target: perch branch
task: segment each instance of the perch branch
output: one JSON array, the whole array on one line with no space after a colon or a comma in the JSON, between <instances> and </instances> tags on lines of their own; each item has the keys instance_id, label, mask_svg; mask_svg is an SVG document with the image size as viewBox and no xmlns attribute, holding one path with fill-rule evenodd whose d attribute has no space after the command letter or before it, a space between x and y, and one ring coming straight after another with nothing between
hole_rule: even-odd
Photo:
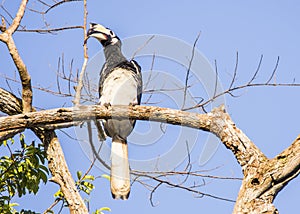
<instances>
[{"instance_id":1,"label":"perch branch","mask_svg":"<svg viewBox=\"0 0 300 214\"><path fill-rule=\"evenodd\" d=\"M278 192L292 179L300 173L300 137L298 137L290 147L273 159L268 159L242 131L238 129L231 119L228 113L225 112L224 106L217 107L207 114L202 114L152 106L107 106L92 105L88 106L79 106L67 108L61 108L28 113L0 118L0 131L8 131L23 128L29 128L34 129L35 127L46 128L50 125L65 124L65 127L73 126L78 121L85 121L101 119L109 119L113 116L115 120L129 118L137 120L147 120L166 123L199 129L210 132L216 135L229 150L233 153L243 170L244 177L242 185L235 207L234 213L251 213L251 208L255 207L259 209L259 213L266 211L272 213L276 213L276 209L272 203Z\"/></svg>"},{"instance_id":2,"label":"perch branch","mask_svg":"<svg viewBox=\"0 0 300 214\"><path fill-rule=\"evenodd\" d=\"M72 126L73 122L90 120L93 119L108 119L112 117L121 119L126 118L145 120L168 123L175 125L185 126L211 132L217 135L221 139L225 146L233 152L237 158L238 162L243 166L247 164L252 158L254 154L258 155L261 159L267 159L260 151L235 125L231 120L229 116L225 111L223 106L215 109L210 113L204 114L200 114L165 108L150 106L132 106L128 108L128 106L116 106L110 107L95 105L89 106L82 106L66 108L61 108L17 115L4 118L0 118L0 131L12 130L18 128L27 128L40 127L47 128L47 125L55 125L63 123L68 127Z\"/></svg>"},{"instance_id":3,"label":"perch branch","mask_svg":"<svg viewBox=\"0 0 300 214\"><path fill-rule=\"evenodd\" d=\"M76 188L75 183L68 169L67 163L66 163L62 149L54 131L45 129L40 127L31 127L31 129L40 139L44 143L47 154L48 166L53 176L51 180L59 184L62 191L69 205L70 213L75 214L79 214L88 213L87 209L81 197ZM17 97L1 88L0 89L0 111L1 111L9 115L20 114L22 113L22 101ZM10 130L9 132L17 131L18 132L23 130L21 127L20 129ZM2 134L6 131L0 131L0 139Z\"/></svg>"}]
</instances>

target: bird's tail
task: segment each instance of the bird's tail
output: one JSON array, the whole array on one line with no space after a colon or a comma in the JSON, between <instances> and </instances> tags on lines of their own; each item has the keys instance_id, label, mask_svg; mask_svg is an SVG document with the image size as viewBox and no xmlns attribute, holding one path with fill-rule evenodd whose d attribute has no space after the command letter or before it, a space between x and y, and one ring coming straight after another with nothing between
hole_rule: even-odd
<instances>
[{"instance_id":1,"label":"bird's tail","mask_svg":"<svg viewBox=\"0 0 300 214\"><path fill-rule=\"evenodd\" d=\"M112 138L111 155L111 175L110 182L112 197L115 199L121 199L125 200L128 199L130 191L130 174L128 156L128 150L127 141L117 136Z\"/></svg>"}]
</instances>

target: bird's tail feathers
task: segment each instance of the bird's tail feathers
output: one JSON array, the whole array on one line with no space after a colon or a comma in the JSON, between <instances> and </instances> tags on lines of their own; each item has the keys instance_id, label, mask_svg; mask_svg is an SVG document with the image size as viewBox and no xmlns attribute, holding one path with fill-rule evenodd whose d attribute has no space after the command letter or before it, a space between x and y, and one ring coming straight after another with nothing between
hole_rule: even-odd
<instances>
[{"instance_id":1,"label":"bird's tail feathers","mask_svg":"<svg viewBox=\"0 0 300 214\"><path fill-rule=\"evenodd\" d=\"M130 191L130 174L128 156L128 148L126 138L125 140L117 136L112 138L111 155L111 175L110 182L112 197L115 199L121 199L125 200L128 199Z\"/></svg>"}]
</instances>

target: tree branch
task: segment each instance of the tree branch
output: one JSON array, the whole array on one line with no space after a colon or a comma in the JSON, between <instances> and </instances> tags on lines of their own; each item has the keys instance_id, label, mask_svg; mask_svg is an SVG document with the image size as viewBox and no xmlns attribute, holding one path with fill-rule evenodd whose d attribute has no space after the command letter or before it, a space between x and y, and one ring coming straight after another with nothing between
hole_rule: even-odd
<instances>
[{"instance_id":1,"label":"tree branch","mask_svg":"<svg viewBox=\"0 0 300 214\"><path fill-rule=\"evenodd\" d=\"M231 119L228 113L225 112L224 105L214 109L209 113L202 114L152 106L107 106L92 105L88 106L81 106L66 108L60 108L11 116L0 118L0 131L12 131L10 130L29 128L34 129L35 127L46 128L54 125L58 127L71 127L79 121L85 121L97 119L122 119L129 118L137 120L147 120L184 126L199 129L213 133L217 136L228 149L232 151L243 170L244 178L235 208L234 213L251 213L251 207L259 207L259 211L266 211L272 213L276 213L276 209L272 203L278 192L292 179L300 173L300 135L290 147L273 159L269 160L241 130L237 128Z\"/></svg>"},{"instance_id":2,"label":"tree branch","mask_svg":"<svg viewBox=\"0 0 300 214\"><path fill-rule=\"evenodd\" d=\"M50 179L60 185L60 187L69 205L70 213L75 214L81 214L88 213L87 209L78 191L77 191L75 183L70 173L66 162L64 156L62 149L55 133L53 130L49 130L37 126L31 127L31 129L39 138L44 144L46 150L49 170L51 171L53 177ZM17 114L21 114L22 110L21 99L17 98L17 97L1 88L0 89L0 111L1 111L9 115ZM8 131L14 134L13 132L23 131L24 129L21 128ZM1 135L7 131L0 132L0 138L2 141ZM11 135L5 137L12 137L12 134Z\"/></svg>"},{"instance_id":3,"label":"tree branch","mask_svg":"<svg viewBox=\"0 0 300 214\"><path fill-rule=\"evenodd\" d=\"M19 26L22 18L25 12L26 7L28 0L23 0L20 5L19 9L13 21L13 22L9 28L6 28L2 23L2 27L1 29L5 31L0 35L0 40L6 44L10 54L18 70L19 74L22 84L22 101L23 111L24 113L29 112L31 111L32 101L32 97L31 78L23 61L19 54L13 39L12 36Z\"/></svg>"},{"instance_id":4,"label":"tree branch","mask_svg":"<svg viewBox=\"0 0 300 214\"><path fill-rule=\"evenodd\" d=\"M273 168L271 171L273 172L272 177L274 181L274 184L278 185L279 187L282 186L282 187L288 184L288 182L298 175L300 172L300 134L291 145L281 153L278 155L273 159L272 160L273 164Z\"/></svg>"},{"instance_id":5,"label":"tree branch","mask_svg":"<svg viewBox=\"0 0 300 214\"><path fill-rule=\"evenodd\" d=\"M28 2L28 0L22 0L21 4L20 5L17 13L11 25L7 30L7 34L12 35L17 29L18 28L25 13L26 6Z\"/></svg>"},{"instance_id":6,"label":"tree branch","mask_svg":"<svg viewBox=\"0 0 300 214\"><path fill-rule=\"evenodd\" d=\"M285 150L274 158L270 160L264 161L260 161L261 164L257 166L252 166L252 163L249 163L247 170L244 171L244 177L233 213L278 213L278 211L272 203L279 191L287 185L289 181L298 176L300 172L300 134L295 141Z\"/></svg>"},{"instance_id":7,"label":"tree branch","mask_svg":"<svg viewBox=\"0 0 300 214\"><path fill-rule=\"evenodd\" d=\"M84 0L84 21L83 25L84 41L83 45L84 53L84 61L81 70L79 78L77 87L76 88L76 92L75 97L73 101L73 102L75 105L79 105L80 103L81 92L83 87L83 80L85 72L87 65L88 60L87 45L85 41L87 40L87 34L86 36L87 29L86 31L87 19L87 4L86 0Z\"/></svg>"},{"instance_id":8,"label":"tree branch","mask_svg":"<svg viewBox=\"0 0 300 214\"><path fill-rule=\"evenodd\" d=\"M233 152L242 167L246 165L249 161L254 162L253 157L257 157L261 160L266 160L266 157L262 153L235 125L231 120L229 115L225 111L224 106L215 109L210 113L202 114L152 106L107 106L92 105L88 106L82 106L65 108L61 108L29 113L2 118L0 118L0 131L4 131L22 128L26 128L41 127L46 128L50 125L65 124L65 128L73 125L73 122L81 121L85 121L93 119L109 119L113 117L117 119L123 119L128 118L142 120L147 120L167 123L175 125L179 125L208 131L213 133L221 139L225 146Z\"/></svg>"}]
</instances>

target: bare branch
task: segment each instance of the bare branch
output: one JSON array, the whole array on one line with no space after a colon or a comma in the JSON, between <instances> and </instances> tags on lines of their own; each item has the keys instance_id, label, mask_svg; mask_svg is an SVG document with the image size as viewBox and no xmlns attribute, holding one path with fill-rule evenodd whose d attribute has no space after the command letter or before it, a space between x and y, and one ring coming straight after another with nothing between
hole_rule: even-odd
<instances>
[{"instance_id":1,"label":"bare branch","mask_svg":"<svg viewBox=\"0 0 300 214\"><path fill-rule=\"evenodd\" d=\"M96 151L95 145L92 140L93 139L92 136L92 132L91 123L89 120L87 123L88 134L89 136L89 143L91 147L94 157L106 168L110 170L110 166L100 157L99 153L101 150L103 144L103 140L102 142L101 138L99 139L101 143L100 147Z\"/></svg>"},{"instance_id":2,"label":"bare branch","mask_svg":"<svg viewBox=\"0 0 300 214\"><path fill-rule=\"evenodd\" d=\"M44 5L48 7L50 7L52 6L48 4L41 0L36 0L39 2Z\"/></svg>"},{"instance_id":3,"label":"bare branch","mask_svg":"<svg viewBox=\"0 0 300 214\"><path fill-rule=\"evenodd\" d=\"M274 77L278 67L279 63L279 56L277 59L274 70L273 71L269 78L266 82L258 83L253 83L254 79L257 77L262 61L263 57L261 54L260 60L258 64L258 66L254 74L251 78L247 83L235 86L233 85L236 81L237 70L238 60L238 54L236 64L234 71L233 77L229 86L227 89L220 93L215 95L204 102L200 102L195 105L195 106L187 108L181 109L184 110L189 110L201 107L205 112L204 107L207 105L217 98L222 96L228 94L233 97L238 97L233 94L233 92L234 92L242 89L254 87L276 87L274 86L281 87L300 87L300 83L295 83L295 81L292 83L270 83L273 78Z\"/></svg>"},{"instance_id":4,"label":"bare branch","mask_svg":"<svg viewBox=\"0 0 300 214\"><path fill-rule=\"evenodd\" d=\"M277 70L279 63L279 58L280 60L279 56L278 56L275 66L275 68L274 68L272 73L270 77L267 81L266 84L269 84L270 82L273 78Z\"/></svg>"},{"instance_id":5,"label":"bare branch","mask_svg":"<svg viewBox=\"0 0 300 214\"><path fill-rule=\"evenodd\" d=\"M75 26L69 26L57 28L41 29L20 29L16 31L21 32L39 33L52 33L61 31L77 29L81 29L85 28L82 26L78 26L79 25Z\"/></svg>"},{"instance_id":6,"label":"bare branch","mask_svg":"<svg viewBox=\"0 0 300 214\"><path fill-rule=\"evenodd\" d=\"M262 161L259 165L254 164L254 165L248 163L248 167L244 171L244 177L233 213L253 213L254 209L256 213L279 213L275 207L272 203L279 191L285 186L294 178L299 175L300 171L300 134L293 143L285 150L274 158L270 160L266 161Z\"/></svg>"},{"instance_id":7,"label":"bare branch","mask_svg":"<svg viewBox=\"0 0 300 214\"><path fill-rule=\"evenodd\" d=\"M26 7L28 0L22 0L21 5L20 3L19 9L14 19L13 20L12 24L10 26L6 31L10 36L16 31L20 24L25 12Z\"/></svg>"},{"instance_id":8,"label":"bare branch","mask_svg":"<svg viewBox=\"0 0 300 214\"><path fill-rule=\"evenodd\" d=\"M1 142L8 139L13 138L15 135L20 133L24 131L26 129L17 129L13 130L0 132L0 142Z\"/></svg>"},{"instance_id":9,"label":"bare branch","mask_svg":"<svg viewBox=\"0 0 300 214\"><path fill-rule=\"evenodd\" d=\"M153 189L150 194L150 202L152 207L158 206L156 205L158 204L154 204L153 199L154 192L159 188L159 186L163 184L162 182L159 182Z\"/></svg>"},{"instance_id":10,"label":"bare branch","mask_svg":"<svg viewBox=\"0 0 300 214\"><path fill-rule=\"evenodd\" d=\"M216 199L231 202L235 202L235 200L228 199L223 197L221 197L214 195L202 192L195 189L195 187L199 187L197 186L188 187L180 185L179 185L168 180L164 180L158 177L148 176L146 176L158 182L159 184L154 188L155 190L160 186L163 184L167 185L168 186L180 189L186 190L193 193L197 195L200 195L200 197L207 196L205 197L210 197ZM152 196L153 194L155 192L152 192Z\"/></svg>"},{"instance_id":11,"label":"bare branch","mask_svg":"<svg viewBox=\"0 0 300 214\"><path fill-rule=\"evenodd\" d=\"M32 97L31 78L23 61L19 54L13 39L12 35L16 30L19 26L22 18L25 12L26 6L28 0L23 0L20 5L19 9L10 27L7 28L0 36L0 40L6 44L8 48L10 54L18 70L19 74L22 84L22 100L23 112L29 112L33 109L31 109L32 101Z\"/></svg>"},{"instance_id":12,"label":"bare branch","mask_svg":"<svg viewBox=\"0 0 300 214\"><path fill-rule=\"evenodd\" d=\"M138 52L142 50L145 46L147 46L150 41L156 36L154 35L152 35L145 43L134 52L131 58L131 60L135 58L133 57L137 56L135 55L138 54Z\"/></svg>"},{"instance_id":13,"label":"bare branch","mask_svg":"<svg viewBox=\"0 0 300 214\"><path fill-rule=\"evenodd\" d=\"M44 12L45 14L49 12L51 10L58 6L63 4L64 3L71 2L82 1L84 0L63 0L59 2L58 2L51 6L49 7L51 8L49 8Z\"/></svg>"},{"instance_id":14,"label":"bare branch","mask_svg":"<svg viewBox=\"0 0 300 214\"><path fill-rule=\"evenodd\" d=\"M81 70L79 78L77 87L76 88L76 92L75 97L73 101L73 102L75 105L79 105L80 103L80 99L81 93L83 86L83 81L87 64L88 60L87 47L87 45L85 41L83 45L84 53L84 61ZM87 39L87 34L86 36L87 29L86 31L87 19L87 9L86 0L84 0L84 23L83 27L84 37L84 41L88 40Z\"/></svg>"},{"instance_id":15,"label":"bare branch","mask_svg":"<svg viewBox=\"0 0 300 214\"><path fill-rule=\"evenodd\" d=\"M92 106L82 106L41 111L39 112L28 113L24 115L17 115L0 119L0 131L12 130L18 128L30 128L38 126L43 127L50 124L58 124L71 122L84 121L92 119L108 119L112 118L112 112L114 113L113 117L117 119L132 118L130 119L149 120L159 122L166 122L174 125L178 125L201 129L205 131L209 131L215 134L222 140L226 147L234 153L242 167L250 161L254 154L258 155L261 159L261 160L266 158L260 151L240 130L235 127L228 114L225 113L224 106L218 108L207 114L201 114L151 106L132 106L128 108L128 106L113 106L114 111L112 111L112 107L94 105Z\"/></svg>"},{"instance_id":16,"label":"bare branch","mask_svg":"<svg viewBox=\"0 0 300 214\"><path fill-rule=\"evenodd\" d=\"M289 181L293 179L295 177L300 173L300 135L299 135L290 146L281 153L278 155L273 159L272 158L274 168L272 169L274 173L272 176L274 180L274 183L279 186L280 189L287 185ZM286 163L290 163L288 164L286 166Z\"/></svg>"},{"instance_id":17,"label":"bare branch","mask_svg":"<svg viewBox=\"0 0 300 214\"><path fill-rule=\"evenodd\" d=\"M194 58L195 50L196 46L201 34L201 31L197 36L194 42L192 50L191 58L189 62L188 68L186 74L185 80L184 95L183 101L182 108L183 109L185 105L187 93L188 83L189 76L192 64Z\"/></svg>"},{"instance_id":18,"label":"bare branch","mask_svg":"<svg viewBox=\"0 0 300 214\"><path fill-rule=\"evenodd\" d=\"M233 75L232 80L228 88L229 89L231 89L232 88L234 83L235 83L236 79L237 71L238 67L238 63L239 59L238 56L238 51L236 54L236 62L234 70L234 74Z\"/></svg>"},{"instance_id":19,"label":"bare branch","mask_svg":"<svg viewBox=\"0 0 300 214\"><path fill-rule=\"evenodd\" d=\"M260 69L262 63L263 57L263 55L261 55L260 60L258 64L257 68L254 74L248 83L249 86L255 79Z\"/></svg>"},{"instance_id":20,"label":"bare branch","mask_svg":"<svg viewBox=\"0 0 300 214\"><path fill-rule=\"evenodd\" d=\"M43 214L47 214L50 213L50 212L52 209L54 207L62 200L59 198L55 200L43 213Z\"/></svg>"}]
</instances>

